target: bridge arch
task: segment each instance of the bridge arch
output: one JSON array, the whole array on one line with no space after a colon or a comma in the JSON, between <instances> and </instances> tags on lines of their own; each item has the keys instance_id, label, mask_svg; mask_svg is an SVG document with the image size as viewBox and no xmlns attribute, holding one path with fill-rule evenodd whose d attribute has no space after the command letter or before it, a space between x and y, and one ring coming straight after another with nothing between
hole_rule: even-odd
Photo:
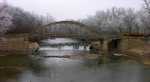
<instances>
[{"instance_id":1,"label":"bridge arch","mask_svg":"<svg viewBox=\"0 0 150 82\"><path fill-rule=\"evenodd\" d=\"M100 51L101 51L105 52L117 50L117 52L120 46L120 38L119 38L116 36L99 35L101 34L93 27L91 27L87 25L83 24L79 22L73 21L60 21L56 22L53 22L46 25L44 25L38 29L37 28L35 35L36 33L38 37L36 38L39 38L39 36L43 37L39 39L36 41L40 41L45 39L56 38L68 38L73 39L80 40L87 43L88 45L89 43L91 48L92 46L94 50L95 49L99 52ZM96 48L94 43L98 43L98 48L97 45Z\"/></svg>"},{"instance_id":2,"label":"bridge arch","mask_svg":"<svg viewBox=\"0 0 150 82\"><path fill-rule=\"evenodd\" d=\"M58 37L65 38L69 38L84 39L97 39L99 38L99 34L97 30L96 31L94 27L91 27L76 21L60 21L56 22L50 23L49 24L42 26L43 27L36 31L41 32L42 35L45 36L54 37L58 38L56 37L60 38Z\"/></svg>"}]
</instances>

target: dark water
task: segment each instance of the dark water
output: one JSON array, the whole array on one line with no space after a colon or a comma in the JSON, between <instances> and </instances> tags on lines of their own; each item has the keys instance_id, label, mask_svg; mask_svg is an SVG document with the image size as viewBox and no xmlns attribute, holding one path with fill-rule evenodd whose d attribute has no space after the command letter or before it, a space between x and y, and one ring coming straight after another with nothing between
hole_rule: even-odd
<instances>
[{"instance_id":1,"label":"dark water","mask_svg":"<svg viewBox=\"0 0 150 82\"><path fill-rule=\"evenodd\" d=\"M116 59L110 61L112 62L105 62L99 61L99 59L77 59L57 58L42 58L38 56L27 57L17 56L13 56L11 57L0 57L0 82L150 82L150 68L145 68L144 65L138 63L132 60ZM49 55L53 56L55 55L59 56L66 55L78 55L85 54L89 53L81 50L61 50L57 49L51 50L47 48L46 50L42 49L40 54L43 55Z\"/></svg>"}]
</instances>

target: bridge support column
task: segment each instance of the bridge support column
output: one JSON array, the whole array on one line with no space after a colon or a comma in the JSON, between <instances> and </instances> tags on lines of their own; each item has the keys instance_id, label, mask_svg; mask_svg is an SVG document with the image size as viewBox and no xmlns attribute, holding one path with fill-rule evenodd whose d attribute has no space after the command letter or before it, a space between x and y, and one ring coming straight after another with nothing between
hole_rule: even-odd
<instances>
[{"instance_id":1,"label":"bridge support column","mask_svg":"<svg viewBox=\"0 0 150 82\"><path fill-rule=\"evenodd\" d=\"M108 45L109 41L105 39L104 41L103 39L102 49L102 53L106 55L107 53L108 55Z\"/></svg>"},{"instance_id":2,"label":"bridge support column","mask_svg":"<svg viewBox=\"0 0 150 82\"><path fill-rule=\"evenodd\" d=\"M105 39L101 39L100 41L99 39L99 54L101 55L100 60L101 63L107 63L109 61L108 54L108 46L109 40Z\"/></svg>"}]
</instances>

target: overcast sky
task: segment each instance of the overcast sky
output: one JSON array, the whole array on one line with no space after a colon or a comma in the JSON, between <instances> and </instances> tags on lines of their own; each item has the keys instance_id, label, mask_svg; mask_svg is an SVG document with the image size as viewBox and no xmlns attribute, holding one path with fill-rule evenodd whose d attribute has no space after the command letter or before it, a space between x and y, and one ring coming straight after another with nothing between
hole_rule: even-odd
<instances>
[{"instance_id":1,"label":"overcast sky","mask_svg":"<svg viewBox=\"0 0 150 82\"><path fill-rule=\"evenodd\" d=\"M88 16L89 15L94 15L95 12L99 10L105 10L112 7L123 7L127 8L132 7L130 8L140 9L140 8L142 5L142 0L7 0L8 3L15 6L20 7L27 11L28 11L42 15L46 15L49 14L54 17L54 18L58 20L73 19L75 20L84 18ZM3 0L0 0L1 1Z\"/></svg>"}]
</instances>

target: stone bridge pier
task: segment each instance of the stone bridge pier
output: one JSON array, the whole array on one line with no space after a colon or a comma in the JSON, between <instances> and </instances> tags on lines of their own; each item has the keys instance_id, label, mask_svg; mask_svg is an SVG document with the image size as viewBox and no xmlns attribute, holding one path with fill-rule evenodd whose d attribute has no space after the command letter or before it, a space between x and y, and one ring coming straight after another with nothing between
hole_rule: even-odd
<instances>
[{"instance_id":1,"label":"stone bridge pier","mask_svg":"<svg viewBox=\"0 0 150 82\"><path fill-rule=\"evenodd\" d=\"M115 53L123 53L123 54L127 52L132 49L140 48L140 49L144 48L144 44L145 46L147 42L145 41L147 41L144 35L140 34L125 34L123 35L119 38L111 38L107 39L109 38L106 39L106 38L99 40L91 42L91 51L94 50L95 50L95 53L103 54L107 54L109 55Z\"/></svg>"},{"instance_id":2,"label":"stone bridge pier","mask_svg":"<svg viewBox=\"0 0 150 82\"><path fill-rule=\"evenodd\" d=\"M98 41L95 41L91 42L90 49L92 53L92 51L99 54L106 54L104 55L114 53L121 51L120 48L121 50L121 46L122 42L121 44L121 39L102 39Z\"/></svg>"}]
</instances>

